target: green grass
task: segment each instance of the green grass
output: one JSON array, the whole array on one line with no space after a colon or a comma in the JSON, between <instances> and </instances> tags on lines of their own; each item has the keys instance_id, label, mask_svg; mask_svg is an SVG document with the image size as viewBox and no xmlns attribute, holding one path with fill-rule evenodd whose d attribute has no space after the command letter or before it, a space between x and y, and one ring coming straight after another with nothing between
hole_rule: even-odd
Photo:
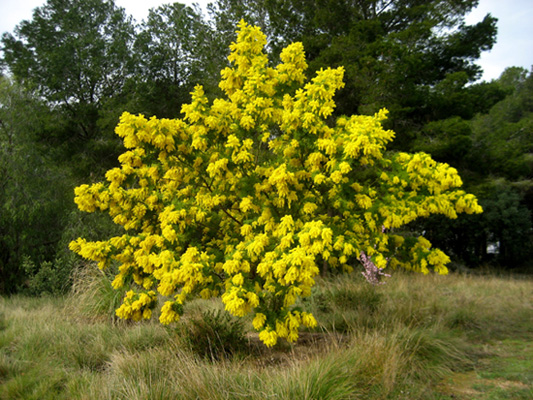
<instances>
[{"instance_id":1,"label":"green grass","mask_svg":"<svg viewBox=\"0 0 533 400\"><path fill-rule=\"evenodd\" d=\"M86 274L78 277L75 293L65 298L30 298L17 296L0 299L0 399L331 399L476 399L533 399L533 347L529 340L533 335L533 302L532 279L490 276L424 276L396 273L385 286L371 287L355 275L318 281L310 298L303 300L302 305L317 316L319 327L312 331L304 331L296 344L281 343L267 350L250 331L250 320L240 323L219 313L220 303L213 301L199 301L189 306L188 317L175 327L165 328L154 322L134 324L117 321L111 316L116 299L104 275Z\"/></svg>"}]
</instances>

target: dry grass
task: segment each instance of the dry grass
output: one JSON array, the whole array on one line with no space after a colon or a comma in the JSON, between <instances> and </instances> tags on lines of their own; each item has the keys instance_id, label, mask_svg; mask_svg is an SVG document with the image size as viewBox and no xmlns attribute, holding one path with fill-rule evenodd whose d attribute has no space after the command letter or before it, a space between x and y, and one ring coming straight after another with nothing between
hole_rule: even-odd
<instances>
[{"instance_id":1,"label":"dry grass","mask_svg":"<svg viewBox=\"0 0 533 400\"><path fill-rule=\"evenodd\" d=\"M509 277L449 275L445 277L412 275L397 273L382 287L369 287L355 275L318 281L312 295L301 304L315 313L321 325L314 331L302 332L301 340L295 345L281 343L273 349L264 348L253 333L247 333L239 350L217 358L203 357L194 352L190 340L210 332L185 329L208 310L220 309L220 305L213 302L199 302L191 306L192 317L176 328L167 329L155 323L129 324L111 322L113 293L98 287L99 276L82 277L73 295L60 299L49 298L37 299L18 297L0 300L0 399L339 399L442 399L468 391L484 393L473 380L472 387L458 386L454 393L453 379L471 374L475 367L491 372L491 344L511 337L521 344L532 334L533 298L530 279L516 279ZM508 382L508 391L527 393L531 390L531 373L520 372L516 381L513 375L486 377L495 381ZM217 330L230 329L229 323L217 321ZM514 352L509 362L517 366Z\"/></svg>"}]
</instances>

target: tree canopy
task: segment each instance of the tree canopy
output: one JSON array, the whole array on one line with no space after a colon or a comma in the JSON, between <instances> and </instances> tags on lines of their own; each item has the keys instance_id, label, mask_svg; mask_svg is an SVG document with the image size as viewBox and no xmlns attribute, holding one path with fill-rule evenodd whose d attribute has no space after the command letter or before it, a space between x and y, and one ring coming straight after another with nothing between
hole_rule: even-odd
<instances>
[{"instance_id":1,"label":"tree canopy","mask_svg":"<svg viewBox=\"0 0 533 400\"><path fill-rule=\"evenodd\" d=\"M220 0L215 3L228 14L226 20L219 17L218 21L226 21L241 15L263 27L270 39L270 45L274 54L279 54L279 48L293 41L301 41L304 45L310 66L309 71L313 72L328 66L344 66L346 87L338 94L338 114L351 114L356 113L371 114L386 106L391 111L390 124L398 134L397 145L407 150L414 131L419 129L432 116L441 98L433 87L460 72L468 82L474 82L480 75L481 69L475 63L482 51L491 49L496 39L496 19L488 15L478 24L469 26L464 23L464 16L479 3L474 0L451 1L447 0L347 1L341 0L317 1L285 0L269 0L261 3L244 0Z\"/></svg>"}]
</instances>

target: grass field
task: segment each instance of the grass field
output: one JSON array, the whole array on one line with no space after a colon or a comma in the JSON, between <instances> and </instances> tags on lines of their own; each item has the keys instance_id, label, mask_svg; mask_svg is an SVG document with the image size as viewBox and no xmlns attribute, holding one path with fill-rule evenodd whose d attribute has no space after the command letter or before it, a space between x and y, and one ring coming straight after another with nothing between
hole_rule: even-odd
<instances>
[{"instance_id":1,"label":"grass field","mask_svg":"<svg viewBox=\"0 0 533 400\"><path fill-rule=\"evenodd\" d=\"M371 287L356 275L319 280L311 296L302 304L317 317L320 326L312 331L304 331L296 345L281 343L272 349L263 348L250 328L250 321L239 322L225 316L218 301L199 301L190 305L185 319L174 327L166 328L155 322L134 324L113 320L111 311L121 294L109 290L109 283L103 275L87 274L79 279L75 292L66 298L30 298L18 296L0 299L0 399L358 399L533 399L533 278L502 276L424 276L396 273L385 286Z\"/></svg>"}]
</instances>

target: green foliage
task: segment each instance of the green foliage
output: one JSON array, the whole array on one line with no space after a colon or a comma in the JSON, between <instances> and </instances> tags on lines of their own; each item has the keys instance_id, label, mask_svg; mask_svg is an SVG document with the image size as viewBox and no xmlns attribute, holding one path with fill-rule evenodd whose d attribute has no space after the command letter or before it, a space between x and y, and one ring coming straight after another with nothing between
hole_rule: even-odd
<instances>
[{"instance_id":1,"label":"green foliage","mask_svg":"<svg viewBox=\"0 0 533 400\"><path fill-rule=\"evenodd\" d=\"M429 119L443 119L456 115L457 107L462 108L460 116L471 118L476 111L485 110L490 97L478 96L475 89L467 89L459 83L473 82L479 76L480 68L474 64L482 51L490 49L495 42L496 32L496 19L489 15L480 23L470 26L464 24L464 16L478 4L476 0L430 0L413 2L408 0L351 2L332 0L327 1L271 0L259 3L247 0L218 0L215 18L221 31L227 32L228 22L240 18L259 24L267 35L273 53L277 56L283 47L293 41L302 41L310 61L310 74L325 67L346 66L346 87L338 94L338 114L372 114L384 106L391 112L390 125L398 135L395 146L407 151L413 135ZM453 104L451 108L444 107L444 103Z\"/></svg>"},{"instance_id":2,"label":"green foliage","mask_svg":"<svg viewBox=\"0 0 533 400\"><path fill-rule=\"evenodd\" d=\"M498 251L497 260L498 262L511 268L528 263L533 255L533 242L532 238L533 230L531 207L529 209L524 203L520 191L504 182L497 181L491 186L487 197L484 201L485 205L485 214L483 218L490 242L498 244Z\"/></svg>"},{"instance_id":3,"label":"green foliage","mask_svg":"<svg viewBox=\"0 0 533 400\"><path fill-rule=\"evenodd\" d=\"M43 127L43 121L40 116L44 108L39 100L5 78L1 78L0 83L0 269L0 292L12 292L22 287L25 277L21 264L25 257L29 258L34 265L52 261L64 227L66 223L65 210L71 210L72 195L68 187L73 184L67 171L62 170L52 163L42 154L40 146L36 143L35 136Z\"/></svg>"},{"instance_id":4,"label":"green foliage","mask_svg":"<svg viewBox=\"0 0 533 400\"><path fill-rule=\"evenodd\" d=\"M42 141L42 137L50 128L50 120L47 108L40 99L3 77L0 82L0 269L0 292L7 293L23 290L36 295L44 293L57 294L65 292L70 286L70 274L77 261L67 249L68 242L73 238L69 234L86 234L93 237L91 230L96 230L99 234L109 231L103 222L81 217L72 207L72 187L74 180L68 168L63 167L57 164L49 142Z\"/></svg>"},{"instance_id":5,"label":"green foliage","mask_svg":"<svg viewBox=\"0 0 533 400\"><path fill-rule=\"evenodd\" d=\"M91 116L98 108L98 104L108 96L114 96L120 91L132 62L130 50L134 32L131 18L127 18L122 8L116 7L113 1L103 0L50 0L34 10L32 20L21 22L15 29L15 35L5 33L2 38L4 49L4 61L17 78L35 87L48 101L57 102L73 110L84 133L90 135L94 121Z\"/></svg>"},{"instance_id":6,"label":"green foliage","mask_svg":"<svg viewBox=\"0 0 533 400\"><path fill-rule=\"evenodd\" d=\"M528 267L532 255L533 241L532 235L533 175L532 151L533 135L533 84L532 74L521 68L512 67L507 69L498 80L478 87L479 95L493 96L494 101L503 93L505 97L481 114L477 114L471 121L457 116L427 123L414 144L416 149L429 152L440 161L448 162L459 168L466 182L465 186L476 194L486 212L481 216L468 216L461 220L449 221L439 217L433 217L415 229L426 232L433 242L453 255L457 261L473 266L491 262L505 268ZM458 109L455 114L461 115Z\"/></svg>"},{"instance_id":7,"label":"green foliage","mask_svg":"<svg viewBox=\"0 0 533 400\"><path fill-rule=\"evenodd\" d=\"M99 170L99 164L113 165L117 152L117 144L110 129L102 129L99 122L101 113L109 113L108 106L113 104L108 98L121 98L126 80L133 72L135 64L131 51L134 37L134 28L130 17L126 17L123 9L116 7L112 0L49 0L42 6L35 9L31 20L22 21L15 29L14 34L4 33L2 37L3 53L3 64L8 66L17 81L36 91L64 121L58 124L51 135L42 135L45 141L62 149L58 158L64 158L85 175ZM115 111L115 121L118 116Z\"/></svg>"},{"instance_id":8,"label":"green foliage","mask_svg":"<svg viewBox=\"0 0 533 400\"><path fill-rule=\"evenodd\" d=\"M156 115L160 118L175 118L179 116L181 105L189 100L190 93L199 80L209 83L205 89L212 93L217 87L210 87L216 84L220 67L225 61L224 54L219 49L215 38L215 34L202 18L199 10L177 3L160 6L150 10L146 21L141 25L141 29L136 37L134 50L138 61L135 82L135 90L138 95L133 106L146 115Z\"/></svg>"},{"instance_id":9,"label":"green foliage","mask_svg":"<svg viewBox=\"0 0 533 400\"><path fill-rule=\"evenodd\" d=\"M493 106L488 114L477 116L472 122L472 127L474 134L474 143L477 155L477 168L473 165L474 170L484 175L491 174L511 180L530 179L533 174L533 170L529 154L533 153L533 73L528 73L524 69L510 68L503 73L499 81L502 87L511 93L503 100Z\"/></svg>"},{"instance_id":10,"label":"green foliage","mask_svg":"<svg viewBox=\"0 0 533 400\"><path fill-rule=\"evenodd\" d=\"M420 151L428 152L437 160L443 162L448 162L455 166L463 165L463 161L466 156L470 154L472 147L472 131L468 122L456 116L443 120L434 121L425 125L420 138L414 143L414 148Z\"/></svg>"},{"instance_id":11,"label":"green foliage","mask_svg":"<svg viewBox=\"0 0 533 400\"><path fill-rule=\"evenodd\" d=\"M28 278L26 282L27 288L26 287L27 292L33 295L39 295L46 294L57 295L66 293L70 288L71 285L70 278L72 270L72 266L65 263L60 262L60 260L50 261L44 261L37 265L28 257L24 257L22 261L22 268Z\"/></svg>"},{"instance_id":12,"label":"green foliage","mask_svg":"<svg viewBox=\"0 0 533 400\"><path fill-rule=\"evenodd\" d=\"M493 81L489 83L485 82L477 83L472 84L471 80L465 71L449 73L439 82L429 90L427 105L428 109L428 114L426 117L433 121L458 118L465 120L469 120L479 113L487 113L494 104L504 99L508 92L498 83Z\"/></svg>"}]
</instances>

